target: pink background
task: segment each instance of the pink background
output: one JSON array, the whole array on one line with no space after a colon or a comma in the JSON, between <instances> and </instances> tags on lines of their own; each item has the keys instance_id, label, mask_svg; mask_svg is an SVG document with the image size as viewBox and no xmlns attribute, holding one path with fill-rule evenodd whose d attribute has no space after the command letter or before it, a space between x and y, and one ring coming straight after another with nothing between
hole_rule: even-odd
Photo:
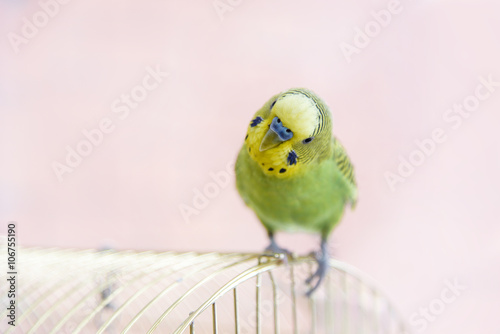
<instances>
[{"instance_id":1,"label":"pink background","mask_svg":"<svg viewBox=\"0 0 500 334\"><path fill-rule=\"evenodd\" d=\"M244 206L235 189L232 174L230 184L213 187L211 173L225 173L226 166L234 161L253 113L273 94L292 87L305 86L317 92L332 108L334 132L342 140L356 168L360 198L356 211L348 212L331 239L335 257L354 265L375 278L407 318L433 302L446 287L444 280L456 280L466 287L422 333L499 333L498 314L500 307L500 227L498 215L500 154L499 131L500 86L456 129L442 118L447 109L473 95L480 76L500 82L500 4L496 1L400 1L401 11L348 63L339 46L344 42L352 44L357 30L373 20L371 12L387 8L389 1L233 1L233 8L219 17L211 1L73 1L59 6L57 14L16 52L9 40L9 33L21 34L24 16L29 20L42 9L36 1L2 1L0 7L0 222L18 221L19 241L24 246L97 247L108 244L120 249L135 249L257 252L267 245L266 235L253 213ZM52 167L54 161L65 163L67 145L74 149L84 138L81 131L95 129L103 118L110 118L115 127L72 173L64 174L60 183ZM407 158L418 148L414 141L429 138L436 128L442 128L447 139L392 192L383 174L397 171L401 156ZM170 73L123 121L112 110L112 103L141 83L149 66ZM279 235L278 242L302 254L317 248L318 237L306 235ZM184 220L179 208L193 205L196 189L203 191L207 186L216 193L198 213Z\"/></svg>"}]
</instances>

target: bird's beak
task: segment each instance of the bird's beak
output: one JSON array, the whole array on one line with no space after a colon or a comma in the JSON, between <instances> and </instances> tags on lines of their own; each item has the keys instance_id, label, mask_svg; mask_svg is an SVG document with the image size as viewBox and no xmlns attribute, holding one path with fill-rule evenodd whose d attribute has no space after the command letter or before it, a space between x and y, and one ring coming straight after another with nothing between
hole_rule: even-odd
<instances>
[{"instance_id":1,"label":"bird's beak","mask_svg":"<svg viewBox=\"0 0 500 334\"><path fill-rule=\"evenodd\" d=\"M277 146L284 141L274 130L270 128L265 135L261 143L259 150L262 152L275 147Z\"/></svg>"},{"instance_id":2,"label":"bird's beak","mask_svg":"<svg viewBox=\"0 0 500 334\"><path fill-rule=\"evenodd\" d=\"M269 129L265 135L262 141L259 149L261 152L273 148L277 146L283 142L288 140L293 137L293 132L289 129L285 127L278 117L274 117L270 125L269 124Z\"/></svg>"}]
</instances>

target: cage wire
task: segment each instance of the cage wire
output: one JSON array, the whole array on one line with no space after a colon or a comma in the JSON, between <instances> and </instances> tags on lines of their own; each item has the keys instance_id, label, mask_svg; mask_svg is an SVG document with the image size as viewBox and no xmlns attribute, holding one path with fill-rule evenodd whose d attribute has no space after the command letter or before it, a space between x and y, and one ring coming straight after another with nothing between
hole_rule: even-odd
<instances>
[{"instance_id":1,"label":"cage wire","mask_svg":"<svg viewBox=\"0 0 500 334\"><path fill-rule=\"evenodd\" d=\"M339 261L331 260L329 273L320 287L310 299L304 295L308 288L304 280L317 268L313 257L294 257L286 261L276 256L265 256L261 254L221 253L185 253L144 251L85 250L50 248L18 248L17 317L15 327L7 325L7 307L2 307L0 333L168 333L235 333L239 334L262 333L275 333L404 334L410 332L404 320L375 285L355 268ZM6 284L1 284L1 297L6 298Z\"/></svg>"}]
</instances>

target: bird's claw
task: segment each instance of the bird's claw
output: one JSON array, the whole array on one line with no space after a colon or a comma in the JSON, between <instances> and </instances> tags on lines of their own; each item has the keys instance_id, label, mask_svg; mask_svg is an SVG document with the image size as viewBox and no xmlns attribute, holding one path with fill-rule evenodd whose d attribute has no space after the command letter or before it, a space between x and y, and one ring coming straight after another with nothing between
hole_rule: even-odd
<instances>
[{"instance_id":1,"label":"bird's claw","mask_svg":"<svg viewBox=\"0 0 500 334\"><path fill-rule=\"evenodd\" d=\"M328 267L326 260L325 262L321 261L318 261L318 267L315 273L310 276L306 281L306 284L310 285L316 277L318 279L317 280L315 284L306 293L307 297L311 297L312 293L319 287L322 281L326 275Z\"/></svg>"},{"instance_id":2,"label":"bird's claw","mask_svg":"<svg viewBox=\"0 0 500 334\"><path fill-rule=\"evenodd\" d=\"M291 255L291 252L276 245L276 244L272 244L266 248L265 251L265 252L275 254L280 254Z\"/></svg>"},{"instance_id":3,"label":"bird's claw","mask_svg":"<svg viewBox=\"0 0 500 334\"><path fill-rule=\"evenodd\" d=\"M265 254L267 255L271 255L278 259L282 260L285 265L288 265L288 258L292 256L292 253L286 249L279 247L275 242L271 242L271 243L265 250Z\"/></svg>"},{"instance_id":4,"label":"bird's claw","mask_svg":"<svg viewBox=\"0 0 500 334\"><path fill-rule=\"evenodd\" d=\"M326 247L326 243L322 243L322 252L314 252L311 254L315 259L318 264L317 270L305 281L307 285L311 285L311 284L316 277L317 279L316 283L306 292L307 297L311 297L314 292L320 285L327 273L328 269L328 258L329 258Z\"/></svg>"},{"instance_id":5,"label":"bird's claw","mask_svg":"<svg viewBox=\"0 0 500 334\"><path fill-rule=\"evenodd\" d=\"M306 282L309 286L311 284L313 280L317 277L318 278L316 282L313 287L312 287L306 292L307 297L311 297L311 296L315 290L319 287L322 281L326 275L327 270L327 266L319 265L317 271L306 280Z\"/></svg>"}]
</instances>

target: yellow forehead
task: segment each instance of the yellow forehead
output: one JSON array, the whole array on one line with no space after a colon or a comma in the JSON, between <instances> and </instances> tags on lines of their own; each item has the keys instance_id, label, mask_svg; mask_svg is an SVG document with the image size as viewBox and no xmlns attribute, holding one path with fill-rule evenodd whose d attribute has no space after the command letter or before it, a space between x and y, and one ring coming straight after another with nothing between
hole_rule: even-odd
<instances>
[{"instance_id":1,"label":"yellow forehead","mask_svg":"<svg viewBox=\"0 0 500 334\"><path fill-rule=\"evenodd\" d=\"M302 94L286 94L277 101L272 111L280 118L284 125L289 128L294 132L294 136L307 138L312 135L319 122L318 113L315 102L313 100Z\"/></svg>"}]
</instances>

